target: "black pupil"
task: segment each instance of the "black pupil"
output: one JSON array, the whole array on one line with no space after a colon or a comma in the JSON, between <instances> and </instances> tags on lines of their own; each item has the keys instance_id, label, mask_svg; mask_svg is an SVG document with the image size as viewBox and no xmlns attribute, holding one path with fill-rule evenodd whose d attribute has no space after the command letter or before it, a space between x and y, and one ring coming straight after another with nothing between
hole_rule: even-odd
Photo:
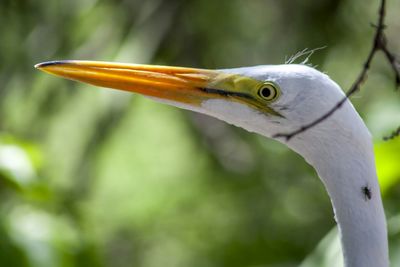
<instances>
[{"instance_id":1,"label":"black pupil","mask_svg":"<svg viewBox=\"0 0 400 267\"><path fill-rule=\"evenodd\" d=\"M260 95L266 98L269 98L272 94L272 90L269 88L266 87L262 89L260 93L262 94Z\"/></svg>"}]
</instances>

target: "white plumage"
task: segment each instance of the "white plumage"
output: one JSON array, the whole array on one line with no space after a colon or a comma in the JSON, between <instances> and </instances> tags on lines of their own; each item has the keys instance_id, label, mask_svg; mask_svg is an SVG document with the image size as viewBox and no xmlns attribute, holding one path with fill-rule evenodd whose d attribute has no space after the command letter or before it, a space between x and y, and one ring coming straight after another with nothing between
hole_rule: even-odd
<instances>
[{"instance_id":1,"label":"white plumage","mask_svg":"<svg viewBox=\"0 0 400 267\"><path fill-rule=\"evenodd\" d=\"M97 85L140 93L161 102L213 116L229 123L270 138L276 134L290 132L316 119L334 106L344 95L340 87L326 75L308 66L291 64L287 65L265 66L218 70L207 70L173 67L82 61L58 61L39 64L37 68L56 75ZM346 101L343 106L330 117L316 126L294 137L287 142L283 139L277 139L304 157L305 160L315 168L331 199L335 215L339 228L346 267L388 267L388 247L386 223L375 167L371 136L364 123L350 102Z\"/></svg>"}]
</instances>

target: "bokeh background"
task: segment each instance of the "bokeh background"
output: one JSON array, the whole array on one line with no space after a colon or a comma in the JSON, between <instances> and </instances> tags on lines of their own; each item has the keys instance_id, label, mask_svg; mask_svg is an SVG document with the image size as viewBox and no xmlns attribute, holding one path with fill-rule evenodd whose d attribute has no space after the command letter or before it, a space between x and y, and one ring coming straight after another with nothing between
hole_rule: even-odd
<instances>
[{"instance_id":1,"label":"bokeh background","mask_svg":"<svg viewBox=\"0 0 400 267\"><path fill-rule=\"evenodd\" d=\"M366 0L217 0L51 0L0 0L0 266L11 267L81 267L136 266L140 267L289 266L340 266L340 253L330 201L314 171L302 158L282 145L208 117L159 104L137 95L84 85L49 76L34 69L33 65L43 61L59 59L85 59L175 65L208 68L223 68L263 64L280 64L302 49L325 48L314 53L309 62L328 74L345 89L349 88L362 66L370 47L374 31L370 24L376 21L379 1ZM385 143L382 138L400 125L400 106L399 91L395 91L392 72L383 56L377 54L367 81L352 100L373 134L380 182L389 226L392 266L400 266L400 138ZM387 16L389 47L396 53L400 53L400 0L388 1Z\"/></svg>"}]
</instances>

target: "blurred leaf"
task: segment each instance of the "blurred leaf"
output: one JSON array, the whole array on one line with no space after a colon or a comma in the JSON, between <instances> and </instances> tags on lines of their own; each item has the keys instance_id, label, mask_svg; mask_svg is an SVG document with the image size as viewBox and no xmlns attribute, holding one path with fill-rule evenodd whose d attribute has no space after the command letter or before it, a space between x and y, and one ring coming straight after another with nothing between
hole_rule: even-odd
<instances>
[{"instance_id":1,"label":"blurred leaf","mask_svg":"<svg viewBox=\"0 0 400 267\"><path fill-rule=\"evenodd\" d=\"M400 182L400 170L399 166L400 158L400 138L396 138L387 142L381 141L375 144L374 149L375 153L377 169L378 176L381 188L382 193L384 194L392 187Z\"/></svg>"},{"instance_id":2,"label":"blurred leaf","mask_svg":"<svg viewBox=\"0 0 400 267\"><path fill-rule=\"evenodd\" d=\"M35 171L27 154L23 149L15 145L5 145L0 143L0 173L3 173L2 177L6 179L11 184L15 187L22 190L28 187L34 183L36 178Z\"/></svg>"},{"instance_id":3,"label":"blurred leaf","mask_svg":"<svg viewBox=\"0 0 400 267\"><path fill-rule=\"evenodd\" d=\"M314 251L314 252L307 256L307 257L302 263L299 267L343 267L343 259L340 241L338 232L336 226L322 239Z\"/></svg>"}]
</instances>

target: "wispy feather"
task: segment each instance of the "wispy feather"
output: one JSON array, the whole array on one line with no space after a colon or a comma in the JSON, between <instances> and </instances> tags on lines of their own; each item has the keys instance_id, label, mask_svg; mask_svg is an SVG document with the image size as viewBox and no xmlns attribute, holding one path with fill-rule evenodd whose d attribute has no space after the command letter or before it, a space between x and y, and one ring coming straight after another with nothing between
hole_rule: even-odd
<instances>
[{"instance_id":1,"label":"wispy feather","mask_svg":"<svg viewBox=\"0 0 400 267\"><path fill-rule=\"evenodd\" d=\"M324 47L314 48L316 49L310 49L306 48L289 57L290 58L285 58L285 64L299 64L308 65L312 67L316 67L309 63L309 60L312 55L317 51L326 48L326 46L322 46ZM300 62L296 62L296 61L301 60L302 59L304 60Z\"/></svg>"}]
</instances>

